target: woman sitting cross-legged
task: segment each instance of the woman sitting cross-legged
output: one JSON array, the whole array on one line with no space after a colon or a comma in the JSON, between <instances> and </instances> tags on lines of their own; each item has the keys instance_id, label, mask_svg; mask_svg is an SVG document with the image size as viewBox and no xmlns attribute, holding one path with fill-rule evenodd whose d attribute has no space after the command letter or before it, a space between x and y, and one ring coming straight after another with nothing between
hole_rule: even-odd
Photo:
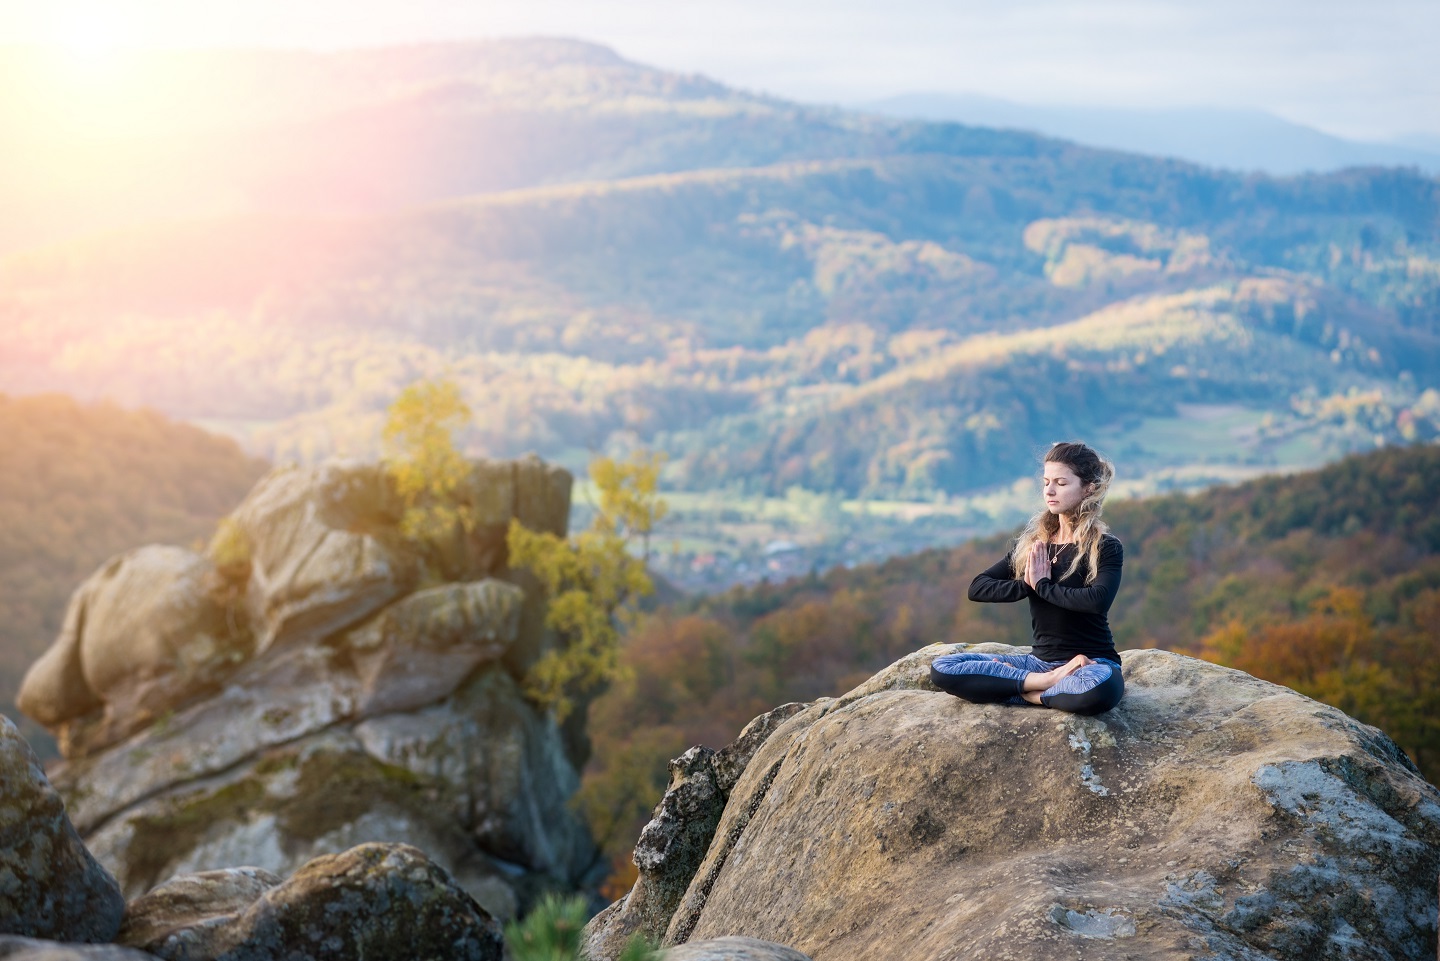
<instances>
[{"instance_id":1,"label":"woman sitting cross-legged","mask_svg":"<svg viewBox=\"0 0 1440 961\"><path fill-rule=\"evenodd\" d=\"M974 578L968 593L970 601L1003 603L1029 599L1033 638L1032 654L1004 655L965 653L939 656L931 664L931 679L940 689L974 703L1031 703L1089 716L1109 710L1120 701L1124 689L1121 666L1106 616L1122 579L1123 548L1100 519L1103 502L1114 474L1113 467L1088 446L1078 443L1056 443L1044 457L1044 509L1035 514L1008 556Z\"/></svg>"}]
</instances>

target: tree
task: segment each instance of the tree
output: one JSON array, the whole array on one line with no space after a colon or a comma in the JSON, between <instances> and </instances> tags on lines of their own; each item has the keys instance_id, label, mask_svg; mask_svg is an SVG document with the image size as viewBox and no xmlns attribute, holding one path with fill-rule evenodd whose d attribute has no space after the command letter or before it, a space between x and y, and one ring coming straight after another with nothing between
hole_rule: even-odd
<instances>
[{"instance_id":1,"label":"tree","mask_svg":"<svg viewBox=\"0 0 1440 961\"><path fill-rule=\"evenodd\" d=\"M642 451L623 461L598 456L590 464L590 476L599 499L591 528L566 540L547 532L534 532L512 519L507 540L511 565L534 572L549 596L546 623L567 641L563 648L546 652L530 670L526 684L527 694L563 719L575 706L576 698L591 694L623 675L618 653L620 623L633 614L635 602L654 591L647 569L651 532L668 508L656 493L662 456Z\"/></svg>"},{"instance_id":2,"label":"tree","mask_svg":"<svg viewBox=\"0 0 1440 961\"><path fill-rule=\"evenodd\" d=\"M457 528L469 534L475 526L474 512L458 498L470 471L470 464L455 444L454 433L470 421L472 414L454 380L442 379L415 382L404 390L390 406L383 432L387 466L404 506L400 527L404 535L421 544L442 544L453 537Z\"/></svg>"}]
</instances>

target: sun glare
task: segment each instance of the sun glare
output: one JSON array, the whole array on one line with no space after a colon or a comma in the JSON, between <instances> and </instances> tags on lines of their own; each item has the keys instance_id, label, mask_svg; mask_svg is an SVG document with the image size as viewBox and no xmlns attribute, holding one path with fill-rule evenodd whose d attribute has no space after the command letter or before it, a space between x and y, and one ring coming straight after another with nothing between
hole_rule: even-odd
<instances>
[{"instance_id":1,"label":"sun glare","mask_svg":"<svg viewBox=\"0 0 1440 961\"><path fill-rule=\"evenodd\" d=\"M52 33L54 45L72 67L85 71L102 70L111 66L119 59L125 45L126 37L125 23L115 12L92 6L68 11L54 22Z\"/></svg>"}]
</instances>

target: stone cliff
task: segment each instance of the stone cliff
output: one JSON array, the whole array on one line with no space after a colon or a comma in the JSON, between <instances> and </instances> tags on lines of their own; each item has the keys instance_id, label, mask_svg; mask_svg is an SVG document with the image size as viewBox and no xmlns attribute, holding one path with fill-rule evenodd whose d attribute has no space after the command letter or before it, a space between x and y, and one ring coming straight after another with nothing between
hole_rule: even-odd
<instances>
[{"instance_id":1,"label":"stone cliff","mask_svg":"<svg viewBox=\"0 0 1440 961\"><path fill-rule=\"evenodd\" d=\"M474 531L420 551L399 535L400 506L379 466L339 463L275 470L261 481L222 528L230 545L207 556L175 547L146 547L115 558L76 591L57 641L27 675L18 700L23 710L56 731L67 759L50 773L82 838L131 899L173 875L247 865L285 878L313 859L371 841L402 842L425 851L496 917L510 917L541 889L580 887L598 860L588 833L568 807L586 751L582 730L563 730L522 695L525 671L554 640L544 629L539 592L506 565L505 534L512 517L534 529L565 534L570 502L570 474L533 459L475 463L461 497L479 520Z\"/></svg>"},{"instance_id":2,"label":"stone cliff","mask_svg":"<svg viewBox=\"0 0 1440 961\"><path fill-rule=\"evenodd\" d=\"M640 930L673 945L725 936L745 936L790 945L817 961L1038 958L1191 959L1426 959L1436 957L1436 880L1440 867L1440 795L1384 734L1322 704L1248 675L1159 650L1125 652L1126 697L1113 711L1091 719L1038 708L969 704L934 690L928 679L928 661L965 645L937 645L902 659L843 697L787 707L757 719L737 742L719 753L694 748L672 765L672 784L635 850L641 877L629 894L596 917L586 929L585 953L593 961L613 959L625 938Z\"/></svg>"}]
</instances>

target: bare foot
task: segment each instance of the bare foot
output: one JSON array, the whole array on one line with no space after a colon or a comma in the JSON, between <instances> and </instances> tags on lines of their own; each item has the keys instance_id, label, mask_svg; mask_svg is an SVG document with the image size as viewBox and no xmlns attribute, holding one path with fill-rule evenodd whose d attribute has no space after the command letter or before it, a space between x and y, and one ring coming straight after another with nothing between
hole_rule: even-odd
<instances>
[{"instance_id":1,"label":"bare foot","mask_svg":"<svg viewBox=\"0 0 1440 961\"><path fill-rule=\"evenodd\" d=\"M1047 672L1033 672L1024 679L1022 697L1031 704L1041 704L1041 694L1062 679L1074 673L1083 667L1094 663L1093 660L1083 655L1077 655L1064 665Z\"/></svg>"}]
</instances>

